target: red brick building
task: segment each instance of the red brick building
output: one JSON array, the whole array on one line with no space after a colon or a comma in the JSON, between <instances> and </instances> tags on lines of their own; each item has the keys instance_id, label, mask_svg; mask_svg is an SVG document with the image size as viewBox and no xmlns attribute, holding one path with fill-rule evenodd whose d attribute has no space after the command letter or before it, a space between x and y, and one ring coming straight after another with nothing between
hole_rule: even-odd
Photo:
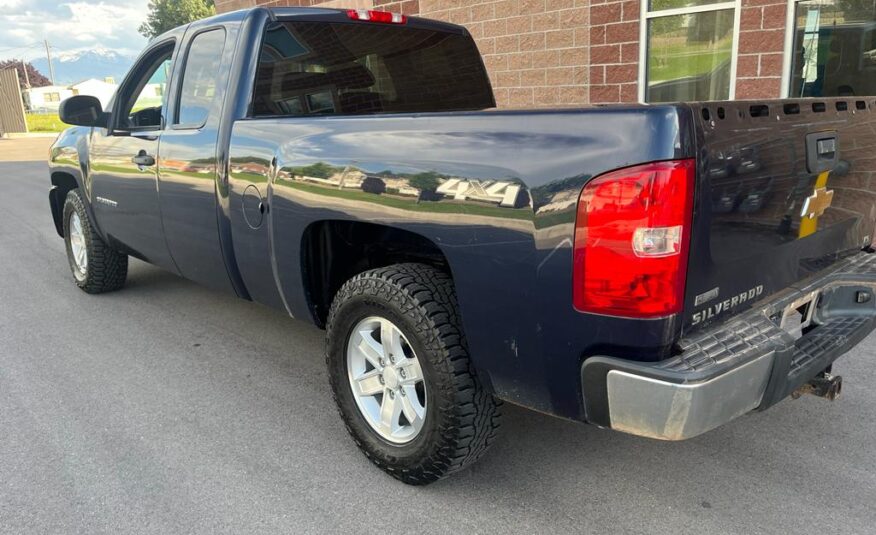
<instances>
[{"instance_id":1,"label":"red brick building","mask_svg":"<svg viewBox=\"0 0 876 535\"><path fill-rule=\"evenodd\" d=\"M452 22L466 26L475 38L490 74L499 107L541 107L624 102L654 102L678 100L747 99L799 96L876 95L876 0L729 0L510 0L216 0L217 11L223 12L255 5L363 8L394 11Z\"/></svg>"}]
</instances>

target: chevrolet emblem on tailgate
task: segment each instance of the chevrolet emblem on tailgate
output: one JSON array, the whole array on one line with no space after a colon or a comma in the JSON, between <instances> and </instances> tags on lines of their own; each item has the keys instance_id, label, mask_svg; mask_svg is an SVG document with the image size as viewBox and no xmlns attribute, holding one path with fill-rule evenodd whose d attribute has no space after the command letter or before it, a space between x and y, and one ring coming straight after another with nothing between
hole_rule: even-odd
<instances>
[{"instance_id":1,"label":"chevrolet emblem on tailgate","mask_svg":"<svg viewBox=\"0 0 876 535\"><path fill-rule=\"evenodd\" d=\"M825 187L815 188L814 194L805 199L800 217L811 219L821 216L831 205L834 194L834 190L827 190Z\"/></svg>"}]
</instances>

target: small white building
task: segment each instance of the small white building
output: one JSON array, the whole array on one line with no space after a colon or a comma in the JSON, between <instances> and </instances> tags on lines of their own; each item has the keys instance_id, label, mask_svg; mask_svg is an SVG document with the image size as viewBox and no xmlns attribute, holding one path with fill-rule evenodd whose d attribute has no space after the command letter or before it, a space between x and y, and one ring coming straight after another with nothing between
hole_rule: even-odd
<instances>
[{"instance_id":1,"label":"small white building","mask_svg":"<svg viewBox=\"0 0 876 535\"><path fill-rule=\"evenodd\" d=\"M90 78L73 84L69 87L73 91L73 95L88 95L96 97L100 101L103 108L106 109L117 88L117 84L106 81Z\"/></svg>"},{"instance_id":2,"label":"small white building","mask_svg":"<svg viewBox=\"0 0 876 535\"><path fill-rule=\"evenodd\" d=\"M77 82L69 86L60 86L56 85L30 88L24 91L24 98L29 110L35 112L57 112L62 101L72 96L79 95L87 95L96 97L100 100L102 107L106 109L117 88L117 84L110 78L102 80L92 78Z\"/></svg>"},{"instance_id":3,"label":"small white building","mask_svg":"<svg viewBox=\"0 0 876 535\"><path fill-rule=\"evenodd\" d=\"M57 111L60 105L60 102L74 95L73 91L70 87L52 85L52 86L37 87L28 89L24 92L24 97L29 110L34 111Z\"/></svg>"}]
</instances>

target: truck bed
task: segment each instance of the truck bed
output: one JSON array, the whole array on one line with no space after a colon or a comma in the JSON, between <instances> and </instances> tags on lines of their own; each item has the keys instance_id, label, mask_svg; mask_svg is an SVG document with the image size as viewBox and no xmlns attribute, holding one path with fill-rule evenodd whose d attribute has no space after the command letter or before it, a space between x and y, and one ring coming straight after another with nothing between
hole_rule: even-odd
<instances>
[{"instance_id":1,"label":"truck bed","mask_svg":"<svg viewBox=\"0 0 876 535\"><path fill-rule=\"evenodd\" d=\"M272 243L263 243L275 256L275 274L247 259L263 253L251 245L246 224L234 223L236 253L246 285L256 300L287 308L294 317L317 315L312 299L297 290L306 278L299 259L310 223L329 219L370 222L404 228L437 244L454 272L470 346L503 398L555 413L580 417L580 399L573 395L579 363L590 355L609 354L649 363L674 356L680 337L736 314L868 246L873 232L876 185L873 154L875 117L873 99L827 99L819 101L728 102L537 111L503 111L347 117L251 119L235 123L232 136L230 185L233 205L253 181L264 181L272 211ZM571 270L576 206L582 187L594 176L641 162L697 158L697 185L684 313L645 321L576 312L571 303ZM804 147L807 134L831 131L839 146L836 168L828 182L834 201L813 221L801 216L802 205L813 193L820 174L808 172ZM421 192L423 176L434 179L434 191Z\"/></svg>"}]
</instances>

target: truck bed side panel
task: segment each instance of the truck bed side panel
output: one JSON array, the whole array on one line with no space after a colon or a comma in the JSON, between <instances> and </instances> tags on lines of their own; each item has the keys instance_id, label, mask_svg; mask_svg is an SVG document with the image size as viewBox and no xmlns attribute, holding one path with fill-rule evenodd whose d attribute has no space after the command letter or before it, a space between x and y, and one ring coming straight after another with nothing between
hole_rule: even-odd
<instances>
[{"instance_id":1,"label":"truck bed side panel","mask_svg":"<svg viewBox=\"0 0 876 535\"><path fill-rule=\"evenodd\" d=\"M605 171L644 162L693 156L687 108L673 106L637 107L539 112L497 112L244 120L235 123L230 151L232 220L240 217L243 189L258 182L269 191L270 229L242 230L250 241L261 231L263 247L270 248L277 265L269 265L270 254L257 250L237 251L238 262L248 289L256 300L274 303L283 300L293 315L307 320L312 315L303 286L300 253L303 233L311 223L327 220L352 220L388 225L414 232L436 244L448 260L458 291L463 320L475 364L487 372L501 398L568 417L580 417L581 403L578 370L584 355L613 346L630 358L658 359L680 330L674 319L641 322L575 313L571 303L571 253L576 202L583 184ZM415 176L427 173L440 179L433 190L421 195ZM278 279L283 295L272 296L273 275Z\"/></svg>"}]
</instances>

